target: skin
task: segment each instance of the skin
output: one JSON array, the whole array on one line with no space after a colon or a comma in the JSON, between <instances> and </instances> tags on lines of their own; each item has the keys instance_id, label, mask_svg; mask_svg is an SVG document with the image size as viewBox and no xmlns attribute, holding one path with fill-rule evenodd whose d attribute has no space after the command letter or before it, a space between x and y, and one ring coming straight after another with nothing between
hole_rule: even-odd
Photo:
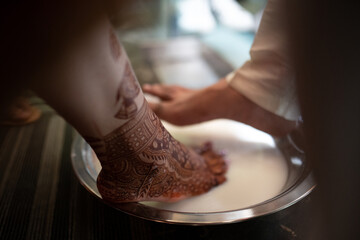
<instances>
[{"instance_id":1,"label":"skin","mask_svg":"<svg viewBox=\"0 0 360 240\"><path fill-rule=\"evenodd\" d=\"M278 137L283 136L295 129L296 125L294 121L289 121L262 108L229 86L225 79L221 79L215 84L200 90L194 90L185 88L178 86L171 86L156 84L143 86L143 91L156 96L160 98L160 103L151 103L150 105L153 110L160 118L177 125L188 125L219 118L226 118L245 123L270 134Z\"/></svg>"},{"instance_id":2,"label":"skin","mask_svg":"<svg viewBox=\"0 0 360 240\"><path fill-rule=\"evenodd\" d=\"M192 196L201 194L208 191L213 187L223 183L226 179L224 175L226 171L226 166L222 155L216 153L210 148L203 151L200 155L175 140L165 129L158 118L151 110L145 102L137 114L128 122L101 139L85 138L90 144L98 156L102 165L102 169L97 180L98 189L102 196L105 200L114 203L152 200L163 201L177 201Z\"/></svg>"},{"instance_id":3,"label":"skin","mask_svg":"<svg viewBox=\"0 0 360 240\"><path fill-rule=\"evenodd\" d=\"M34 87L35 91L62 115L68 122L72 124L91 146L100 161L102 168L97 180L98 189L104 200L111 203L118 203L151 200L171 202L207 192L212 188L224 182L227 168L223 156L215 152L209 147L198 153L180 143L171 136L151 109L145 99L125 51L122 47L107 17L103 16L99 18L80 35L74 37L74 41L58 56L56 64L52 67L47 68L48 78L40 81ZM51 81L46 80L51 76Z\"/></svg>"},{"instance_id":4,"label":"skin","mask_svg":"<svg viewBox=\"0 0 360 240\"><path fill-rule=\"evenodd\" d=\"M22 96L19 96L15 98L8 105L3 108L0 114L0 124L3 125L8 125L12 126L23 125L31 123L39 119L41 115L41 111L31 105L26 97Z\"/></svg>"}]
</instances>

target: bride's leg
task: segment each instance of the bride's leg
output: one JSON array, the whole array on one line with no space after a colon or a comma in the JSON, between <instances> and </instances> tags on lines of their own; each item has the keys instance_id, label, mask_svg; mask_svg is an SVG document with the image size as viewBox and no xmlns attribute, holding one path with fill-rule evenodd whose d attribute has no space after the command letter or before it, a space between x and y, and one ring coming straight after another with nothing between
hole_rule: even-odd
<instances>
[{"instance_id":1,"label":"bride's leg","mask_svg":"<svg viewBox=\"0 0 360 240\"><path fill-rule=\"evenodd\" d=\"M104 17L73 41L59 57L58 61L48 70L51 81L39 81L35 88L36 92L41 96L74 126L92 147L100 160L102 166L102 170L98 178L98 188L102 196L106 201L115 202L124 202L148 200L173 201L206 192L215 186L225 181L226 166L222 157L208 149L199 155L174 139L165 129L158 118L149 107L140 88L125 52L121 46L108 20Z\"/></svg>"}]
</instances>

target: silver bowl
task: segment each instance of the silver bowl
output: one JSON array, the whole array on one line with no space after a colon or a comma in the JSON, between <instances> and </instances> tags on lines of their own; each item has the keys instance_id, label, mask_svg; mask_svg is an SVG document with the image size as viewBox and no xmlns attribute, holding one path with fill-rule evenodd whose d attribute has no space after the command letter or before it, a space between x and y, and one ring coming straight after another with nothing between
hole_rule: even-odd
<instances>
[{"instance_id":1,"label":"silver bowl","mask_svg":"<svg viewBox=\"0 0 360 240\"><path fill-rule=\"evenodd\" d=\"M255 204L244 207L222 211L211 211L207 212L201 211L196 211L192 212L186 211L178 211L160 207L156 205L149 205L141 202L137 203L129 203L110 205L116 209L122 211L131 215L150 220L160 222L189 225L209 225L231 223L238 222L269 214L280 211L294 204L309 194L315 188L315 183L311 171L310 165L306 160L304 152L295 144L292 134L280 139L275 139L267 135L272 140L277 151L282 155L286 162L288 170L286 181L278 194L270 198ZM100 199L102 199L96 185L96 179L100 169L91 148L80 135L77 135L74 140L72 148L72 162L73 168L81 184L92 194ZM256 136L261 136L252 133L258 130L250 130L249 134L245 134L245 138L251 138L251 143L256 143L257 139ZM250 127L237 123L240 130ZM226 122L220 122L224 125L233 124L235 123ZM238 141L244 141L244 139Z\"/></svg>"}]
</instances>

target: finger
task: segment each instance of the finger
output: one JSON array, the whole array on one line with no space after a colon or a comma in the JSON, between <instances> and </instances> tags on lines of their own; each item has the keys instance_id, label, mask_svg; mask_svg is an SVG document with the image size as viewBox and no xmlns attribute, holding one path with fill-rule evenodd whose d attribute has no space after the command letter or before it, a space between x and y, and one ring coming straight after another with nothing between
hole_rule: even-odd
<instances>
[{"instance_id":1,"label":"finger","mask_svg":"<svg viewBox=\"0 0 360 240\"><path fill-rule=\"evenodd\" d=\"M144 93L148 93L158 97L162 100L170 100L173 98L171 93L172 93L168 86L158 84L150 85L146 84L142 86Z\"/></svg>"},{"instance_id":2,"label":"finger","mask_svg":"<svg viewBox=\"0 0 360 240\"><path fill-rule=\"evenodd\" d=\"M161 102L153 103L155 102L150 102L148 103L153 112L159 117L161 118L162 112L163 112L162 110L162 106Z\"/></svg>"},{"instance_id":3,"label":"finger","mask_svg":"<svg viewBox=\"0 0 360 240\"><path fill-rule=\"evenodd\" d=\"M143 86L143 91L146 93L148 93L158 97L164 101L172 100L176 98L181 94L187 92L192 91L194 91L177 85L166 85L156 84L152 85L146 84L144 85Z\"/></svg>"}]
</instances>

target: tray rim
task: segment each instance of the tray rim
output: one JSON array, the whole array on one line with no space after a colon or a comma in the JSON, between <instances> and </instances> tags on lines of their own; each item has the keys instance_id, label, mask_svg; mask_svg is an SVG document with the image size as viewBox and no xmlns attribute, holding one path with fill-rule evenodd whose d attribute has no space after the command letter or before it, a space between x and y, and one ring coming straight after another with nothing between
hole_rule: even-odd
<instances>
[{"instance_id":1,"label":"tray rim","mask_svg":"<svg viewBox=\"0 0 360 240\"><path fill-rule=\"evenodd\" d=\"M103 201L100 194L97 189L96 182L86 169L85 164L83 160L87 150L90 147L82 137L77 133L72 144L71 155L71 160L74 172L82 186L94 196L106 204L120 211L140 218L157 222L186 225L213 225L233 223L244 221L257 217L263 216L278 212L291 206L304 198L313 191L316 186L312 171L308 168L304 169L305 173L291 186L280 194L263 202L244 208L233 210L217 212L200 213L192 212L179 212L152 207L136 202L132 203L114 204Z\"/></svg>"}]
</instances>

